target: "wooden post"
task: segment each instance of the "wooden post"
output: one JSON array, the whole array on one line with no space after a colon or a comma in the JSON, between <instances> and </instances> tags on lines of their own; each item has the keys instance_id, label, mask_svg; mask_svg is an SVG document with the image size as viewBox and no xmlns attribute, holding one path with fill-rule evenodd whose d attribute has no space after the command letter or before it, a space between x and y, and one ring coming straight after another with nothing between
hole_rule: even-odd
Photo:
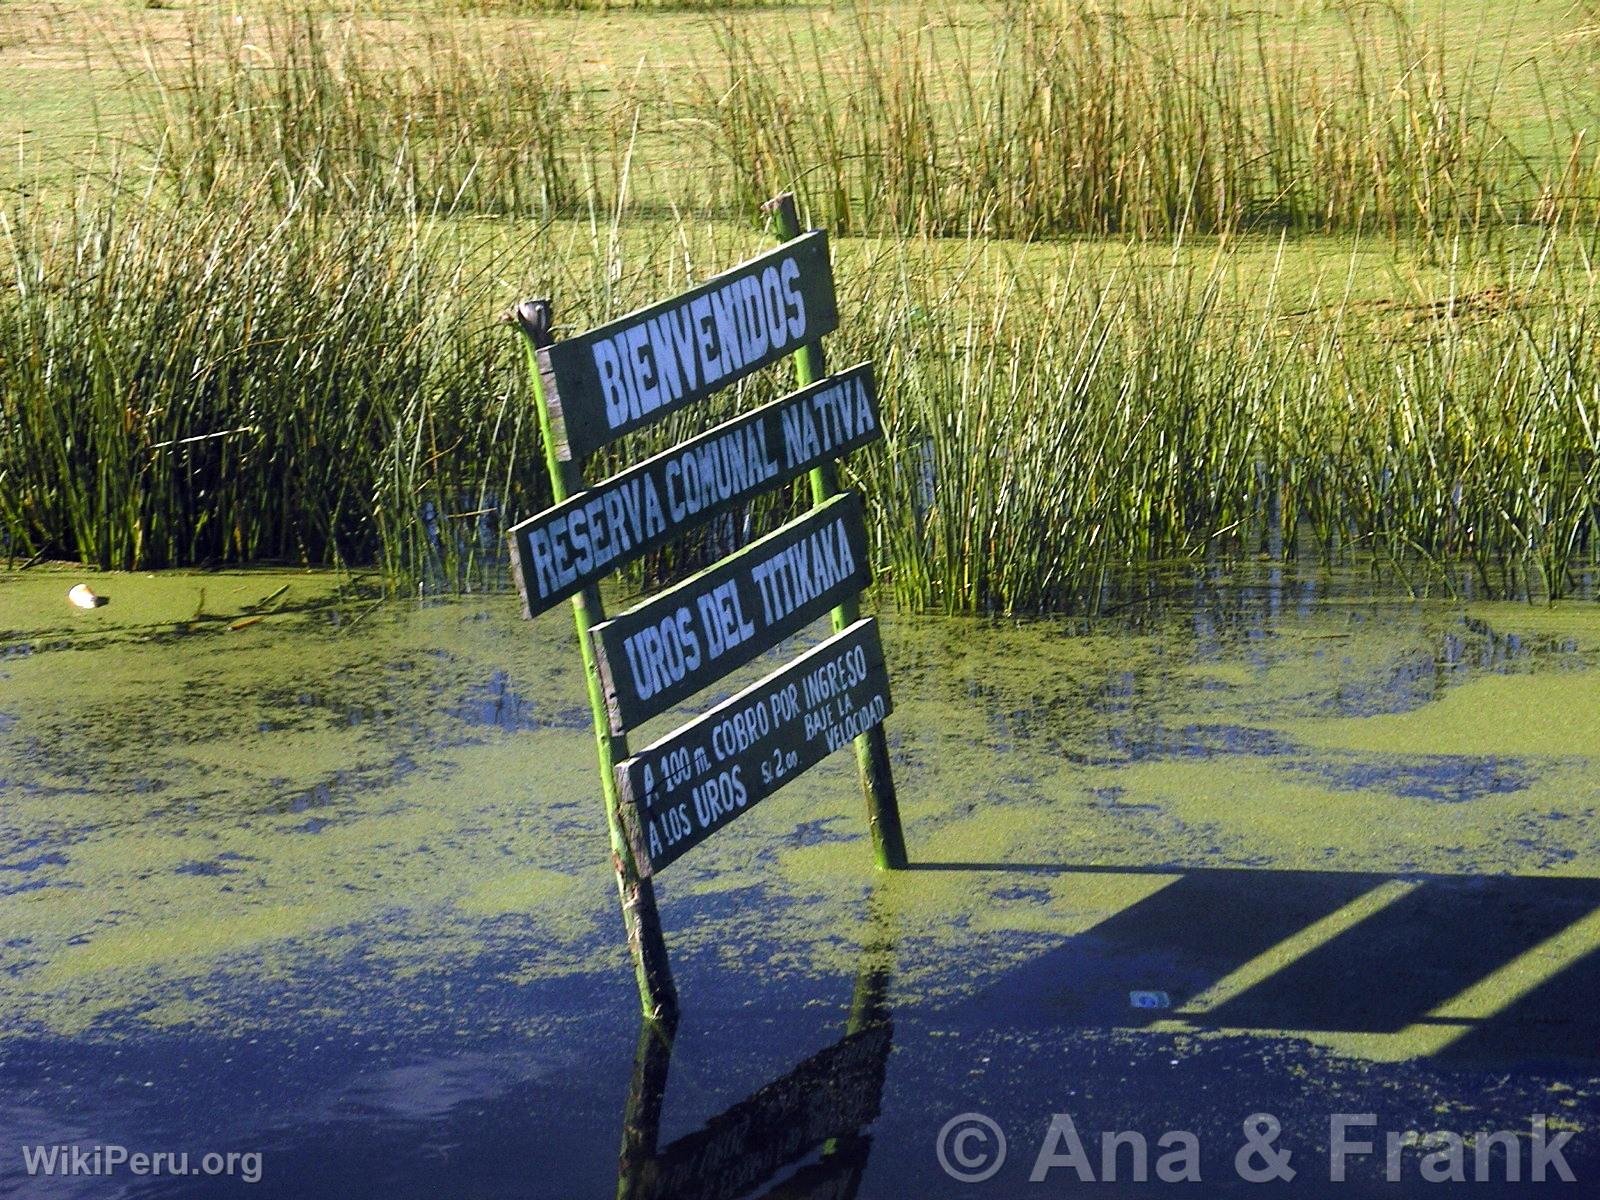
<instances>
[{"instance_id":1,"label":"wooden post","mask_svg":"<svg viewBox=\"0 0 1600 1200\"><path fill-rule=\"evenodd\" d=\"M880 869L904 869L907 865L907 855L883 723L878 723L855 739L854 746L865 800L875 860ZM784 243L801 235L793 193L785 193L766 203L765 209L774 216L777 238ZM793 355L798 386L807 386L827 375L820 341L801 346ZM809 478L814 504L822 503L839 491L836 465L830 461L811 471ZM833 630L841 631L859 619L859 598L853 595L831 612Z\"/></svg>"},{"instance_id":2,"label":"wooden post","mask_svg":"<svg viewBox=\"0 0 1600 1200\"><path fill-rule=\"evenodd\" d=\"M590 585L571 598L595 729L601 781L620 903L643 1012L648 1020L661 1020L677 1012L677 999L651 881L639 875L630 842L622 822L614 765L630 756L625 735L612 733L591 632L592 627L607 619L597 585ZM551 303L532 299L517 306L513 313L523 336L537 408L544 451L554 499L557 504L584 487L581 469L576 459L562 460L558 455L536 351L551 344Z\"/></svg>"}]
</instances>

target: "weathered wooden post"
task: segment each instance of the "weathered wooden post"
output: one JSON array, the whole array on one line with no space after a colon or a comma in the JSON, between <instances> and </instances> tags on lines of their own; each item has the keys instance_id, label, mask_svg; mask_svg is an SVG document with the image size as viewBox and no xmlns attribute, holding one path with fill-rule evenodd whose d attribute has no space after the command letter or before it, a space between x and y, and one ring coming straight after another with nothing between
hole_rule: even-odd
<instances>
[{"instance_id":1,"label":"weathered wooden post","mask_svg":"<svg viewBox=\"0 0 1600 1200\"><path fill-rule=\"evenodd\" d=\"M815 229L682 294L565 341L552 340L549 302L529 300L512 311L524 335L555 504L510 530L513 571L529 618L570 597L591 701L613 863L645 1016L660 1019L677 1006L652 886L653 875L848 741L857 747L876 859L881 867L905 866L904 842L881 724L892 708L877 622L859 617L859 594L872 581L861 497L838 491L834 464L841 456L882 436L873 371L866 362L828 377L823 371L819 338L838 327L838 312L825 232ZM689 578L608 619L597 587L600 579L662 545L800 476L809 476L815 505L810 511ZM793 354L800 389L595 483L585 484L580 463L595 451ZM629 753L628 731L678 705L831 612L834 635L638 752ZM792 200L779 217L795 224Z\"/></svg>"},{"instance_id":2,"label":"weathered wooden post","mask_svg":"<svg viewBox=\"0 0 1600 1200\"><path fill-rule=\"evenodd\" d=\"M611 732L590 630L606 618L597 584L590 583L572 595L571 600L594 723L601 785L625 930L644 1014L655 1020L676 1012L677 1000L651 881L640 876L621 818L614 766L629 757L626 736ZM553 498L558 505L583 488L581 469L575 459L560 459L538 359L539 350L549 347L552 309L549 301L534 300L519 304L513 312L524 338Z\"/></svg>"},{"instance_id":3,"label":"weathered wooden post","mask_svg":"<svg viewBox=\"0 0 1600 1200\"><path fill-rule=\"evenodd\" d=\"M907 854L883 724L876 724L860 735L854 743L876 863L882 869L904 869L907 865ZM780 241L786 241L800 235L794 193L784 193L767 203ZM797 382L803 386L825 376L825 363L821 343L815 340L800 347L794 355ZM811 470L809 478L814 504L820 505L839 491L836 465L831 460ZM853 595L831 612L834 630L845 630L859 618L859 598Z\"/></svg>"}]
</instances>

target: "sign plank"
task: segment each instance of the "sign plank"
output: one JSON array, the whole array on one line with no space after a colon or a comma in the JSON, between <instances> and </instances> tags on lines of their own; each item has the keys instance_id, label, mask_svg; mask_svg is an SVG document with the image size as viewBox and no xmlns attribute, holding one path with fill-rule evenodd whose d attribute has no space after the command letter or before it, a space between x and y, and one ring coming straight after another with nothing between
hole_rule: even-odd
<instances>
[{"instance_id":1,"label":"sign plank","mask_svg":"<svg viewBox=\"0 0 1600 1200\"><path fill-rule=\"evenodd\" d=\"M867 617L616 766L624 820L642 876L654 874L837 749L884 720L892 709L887 673L876 621Z\"/></svg>"},{"instance_id":2,"label":"sign plank","mask_svg":"<svg viewBox=\"0 0 1600 1200\"><path fill-rule=\"evenodd\" d=\"M838 328L838 315L825 230L815 230L736 267L675 298L649 306L599 328L539 350L539 363L560 459L578 460L621 436L709 396Z\"/></svg>"},{"instance_id":3,"label":"sign plank","mask_svg":"<svg viewBox=\"0 0 1600 1200\"><path fill-rule=\"evenodd\" d=\"M723 512L879 438L882 431L871 363L863 363L741 416L616 475L514 526L510 531L513 565L526 616L534 616L642 555Z\"/></svg>"},{"instance_id":4,"label":"sign plank","mask_svg":"<svg viewBox=\"0 0 1600 1200\"><path fill-rule=\"evenodd\" d=\"M779 1171L834 1138L850 1137L878 1118L893 1028L886 1022L849 1034L714 1118L702 1128L675 1141L643 1164L624 1193L631 1200L664 1200L692 1197L696 1200L735 1200L761 1186Z\"/></svg>"},{"instance_id":5,"label":"sign plank","mask_svg":"<svg viewBox=\"0 0 1600 1200\"><path fill-rule=\"evenodd\" d=\"M620 734L713 683L867 587L871 581L862 504L857 493L842 493L694 576L618 616L593 627L592 632L612 729Z\"/></svg>"}]
</instances>

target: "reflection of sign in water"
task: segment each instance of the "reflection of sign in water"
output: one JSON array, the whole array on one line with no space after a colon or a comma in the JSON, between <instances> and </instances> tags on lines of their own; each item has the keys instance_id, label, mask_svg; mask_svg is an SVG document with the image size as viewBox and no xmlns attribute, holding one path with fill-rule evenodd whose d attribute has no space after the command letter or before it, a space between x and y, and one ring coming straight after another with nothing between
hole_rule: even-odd
<instances>
[{"instance_id":1,"label":"reflection of sign in water","mask_svg":"<svg viewBox=\"0 0 1600 1200\"><path fill-rule=\"evenodd\" d=\"M619 788L632 823L628 830L642 874L659 871L722 826L882 720L891 710L887 673L874 619L860 621L617 766Z\"/></svg>"},{"instance_id":2,"label":"reflection of sign in water","mask_svg":"<svg viewBox=\"0 0 1600 1200\"><path fill-rule=\"evenodd\" d=\"M863 953L857 972L846 1036L706 1122L701 1128L660 1149L656 1148L676 1023L644 1023L623 1123L619 1200L728 1200L756 1193L784 1170L820 1150L820 1156L767 1193L763 1200L843 1200L855 1196L871 1145L866 1131L879 1115L892 1040L892 1024L886 1002L892 944L882 930Z\"/></svg>"},{"instance_id":3,"label":"reflection of sign in water","mask_svg":"<svg viewBox=\"0 0 1600 1200\"><path fill-rule=\"evenodd\" d=\"M851 1136L877 1118L892 1032L889 1024L880 1024L845 1037L711 1120L704 1127L670 1144L641 1165L637 1176L638 1191L628 1193L637 1200L733 1200L761 1186L779 1171L833 1139Z\"/></svg>"},{"instance_id":4,"label":"reflection of sign in water","mask_svg":"<svg viewBox=\"0 0 1600 1200\"><path fill-rule=\"evenodd\" d=\"M806 1166L762 1195L761 1200L855 1200L864 1171L871 1143L865 1135L841 1140L820 1162Z\"/></svg>"},{"instance_id":5,"label":"reflection of sign in water","mask_svg":"<svg viewBox=\"0 0 1600 1200\"><path fill-rule=\"evenodd\" d=\"M859 621L859 594L871 582L866 527L860 496L839 492L835 460L883 435L870 363L827 378L819 339L839 325L825 232L800 233L791 195L773 202L783 245L687 292L564 342L553 340L550 303L528 300L512 311L526 338L555 504L510 531L514 573L529 617L567 596L572 602L596 731L611 848L644 1013L658 1018L677 1007L650 876L714 831L848 741L854 741L867 803L873 853L880 867L904 867L906 858L882 721L889 711L888 684L875 626ZM601 578L698 525L805 473L815 508L672 588L607 621L597 583ZM589 486L579 465L587 454L793 354L799 391ZM723 705L632 757L627 732L716 682L826 614L837 637Z\"/></svg>"}]
</instances>

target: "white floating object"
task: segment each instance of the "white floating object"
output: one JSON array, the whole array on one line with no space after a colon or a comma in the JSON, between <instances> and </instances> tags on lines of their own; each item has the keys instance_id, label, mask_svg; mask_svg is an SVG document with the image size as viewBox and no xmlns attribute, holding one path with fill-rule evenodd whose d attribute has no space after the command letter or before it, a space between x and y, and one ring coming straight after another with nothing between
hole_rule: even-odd
<instances>
[{"instance_id":1,"label":"white floating object","mask_svg":"<svg viewBox=\"0 0 1600 1200\"><path fill-rule=\"evenodd\" d=\"M1131 991L1129 995L1130 1007L1144 1009L1167 1009L1171 1007L1171 1000L1169 994L1163 991Z\"/></svg>"},{"instance_id":2,"label":"white floating object","mask_svg":"<svg viewBox=\"0 0 1600 1200\"><path fill-rule=\"evenodd\" d=\"M71 588L68 594L69 602L80 608L91 609L106 603L106 599L96 594L85 584L80 583Z\"/></svg>"}]
</instances>

